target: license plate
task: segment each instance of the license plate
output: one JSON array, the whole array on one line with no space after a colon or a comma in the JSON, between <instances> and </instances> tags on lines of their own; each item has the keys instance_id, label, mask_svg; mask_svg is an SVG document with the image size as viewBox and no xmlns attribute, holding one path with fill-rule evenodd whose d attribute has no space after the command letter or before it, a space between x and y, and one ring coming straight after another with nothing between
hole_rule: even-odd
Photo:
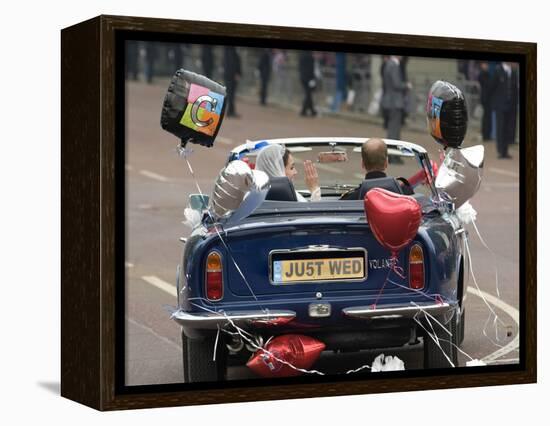
<instances>
[{"instance_id":1,"label":"license plate","mask_svg":"<svg viewBox=\"0 0 550 426\"><path fill-rule=\"evenodd\" d=\"M273 284L279 284L298 282L333 281L356 279L363 279L365 276L365 262L364 257L348 257L344 258L321 258L290 260L273 260Z\"/></svg>"}]
</instances>

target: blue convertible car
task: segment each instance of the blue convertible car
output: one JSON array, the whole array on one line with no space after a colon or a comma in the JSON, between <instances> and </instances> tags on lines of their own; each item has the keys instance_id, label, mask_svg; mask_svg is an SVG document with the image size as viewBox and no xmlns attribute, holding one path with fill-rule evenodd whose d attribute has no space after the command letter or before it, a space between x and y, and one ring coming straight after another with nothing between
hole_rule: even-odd
<instances>
[{"instance_id":1,"label":"blue convertible car","mask_svg":"<svg viewBox=\"0 0 550 426\"><path fill-rule=\"evenodd\" d=\"M178 269L178 307L172 318L182 327L184 375L186 381L205 381L224 380L229 362L245 362L255 350L234 328L238 327L260 346L272 337L291 333L310 336L324 343L326 349L337 352L379 348L385 349L423 343L425 368L450 367L457 364L457 349L464 337L464 281L468 267L464 249L465 230L450 204L442 200L434 183L434 171L425 148L407 142L386 140L389 157L388 176L411 178L414 183L414 197L422 207L422 220L416 236L409 246L399 252L397 265L403 269L401 274L394 273L391 253L379 244L369 227L362 200L341 200L342 195L363 183L364 172L361 168L361 146L365 139L353 138L291 138L247 142L231 151L228 160L244 159L253 169L258 152L268 144L282 144L292 153L299 171L302 161L311 160L318 170L322 196L320 201L298 202L290 190L287 198L273 184L266 198L254 211L237 221L214 221L204 211L206 199L192 196L190 205L201 213L202 219L185 242L182 262ZM292 186L306 199L310 196L300 171Z\"/></svg>"}]
</instances>

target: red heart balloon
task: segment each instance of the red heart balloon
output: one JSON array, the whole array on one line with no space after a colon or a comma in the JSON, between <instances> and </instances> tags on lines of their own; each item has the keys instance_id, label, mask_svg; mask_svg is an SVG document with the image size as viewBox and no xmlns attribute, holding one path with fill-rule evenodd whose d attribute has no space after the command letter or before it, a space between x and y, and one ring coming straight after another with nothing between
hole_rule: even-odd
<instances>
[{"instance_id":1,"label":"red heart balloon","mask_svg":"<svg viewBox=\"0 0 550 426\"><path fill-rule=\"evenodd\" d=\"M259 375L265 377L287 377L299 375L303 373L278 360L284 361L298 368L305 369L309 369L319 357L321 353L325 348L325 344L311 337L303 335L290 334L278 336L274 338L266 344L265 349L268 353L262 350L258 350L251 358L246 365Z\"/></svg>"},{"instance_id":2,"label":"red heart balloon","mask_svg":"<svg viewBox=\"0 0 550 426\"><path fill-rule=\"evenodd\" d=\"M398 252L409 244L416 235L419 227L422 215L420 205L413 197L394 193L381 188L375 188L368 191L364 199L364 206L368 222L373 233L379 243L387 249L391 251L393 256L396 256Z\"/></svg>"}]
</instances>

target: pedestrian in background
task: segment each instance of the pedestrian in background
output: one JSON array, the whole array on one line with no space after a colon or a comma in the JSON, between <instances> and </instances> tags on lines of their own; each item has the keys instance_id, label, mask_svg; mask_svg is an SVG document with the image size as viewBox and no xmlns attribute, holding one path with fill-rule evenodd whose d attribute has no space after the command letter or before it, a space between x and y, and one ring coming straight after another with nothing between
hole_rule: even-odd
<instances>
[{"instance_id":1,"label":"pedestrian in background","mask_svg":"<svg viewBox=\"0 0 550 426\"><path fill-rule=\"evenodd\" d=\"M311 51L301 51L299 57L299 69L300 79L304 92L304 98L301 112L301 116L307 116L309 111L311 116L316 116L317 112L314 107L312 94L316 86L314 57Z\"/></svg>"},{"instance_id":2,"label":"pedestrian in background","mask_svg":"<svg viewBox=\"0 0 550 426\"><path fill-rule=\"evenodd\" d=\"M239 55L235 47L233 46L226 46L224 49L224 79L226 87L227 112L227 116L230 117L238 118L239 116L236 111L235 102L235 96L238 84L241 77L241 63Z\"/></svg>"},{"instance_id":3,"label":"pedestrian in background","mask_svg":"<svg viewBox=\"0 0 550 426\"><path fill-rule=\"evenodd\" d=\"M357 54L352 56L353 60L352 65L352 72L351 77L352 83L348 85L348 100L350 96L349 89L353 90L355 96L352 103L352 108L360 112L364 112L368 110L368 103L370 91L371 68L370 55Z\"/></svg>"},{"instance_id":4,"label":"pedestrian in background","mask_svg":"<svg viewBox=\"0 0 550 426\"><path fill-rule=\"evenodd\" d=\"M388 61L389 61L390 57L391 56L383 55L382 57L382 61L380 67L380 76L382 83L382 98L386 90L384 76L384 71ZM381 99L380 102L380 110L383 120L383 128L386 129L388 128L388 110L382 104Z\"/></svg>"},{"instance_id":5,"label":"pedestrian in background","mask_svg":"<svg viewBox=\"0 0 550 426\"><path fill-rule=\"evenodd\" d=\"M334 96L331 108L331 112L336 112L340 111L341 106L342 102L346 99L347 87L347 67L346 54L342 52L336 52L335 57L335 64L336 84Z\"/></svg>"},{"instance_id":6,"label":"pedestrian in background","mask_svg":"<svg viewBox=\"0 0 550 426\"><path fill-rule=\"evenodd\" d=\"M493 108L496 112L496 140L498 159L507 159L512 158L508 153L508 148L509 144L514 143L516 129L517 107L519 99L518 90L518 74L516 64L508 62L503 62L496 67L491 86L492 104Z\"/></svg>"},{"instance_id":7,"label":"pedestrian in background","mask_svg":"<svg viewBox=\"0 0 550 426\"><path fill-rule=\"evenodd\" d=\"M272 56L271 49L266 48L262 50L260 55L258 65L258 69L260 80L260 104L264 107L267 103L267 98L268 86L271 75L272 63Z\"/></svg>"},{"instance_id":8,"label":"pedestrian in background","mask_svg":"<svg viewBox=\"0 0 550 426\"><path fill-rule=\"evenodd\" d=\"M405 125L406 119L410 112L412 112L413 98L411 92L408 88L405 92L404 103L403 115L402 120L402 125ZM407 56L402 56L399 62L399 65L402 81L408 82L408 77L407 68L409 57Z\"/></svg>"},{"instance_id":9,"label":"pedestrian in background","mask_svg":"<svg viewBox=\"0 0 550 426\"><path fill-rule=\"evenodd\" d=\"M144 71L146 82L151 85L154 75L154 66L155 60L157 56L157 45L153 42L145 42L145 66Z\"/></svg>"},{"instance_id":10,"label":"pedestrian in background","mask_svg":"<svg viewBox=\"0 0 550 426\"><path fill-rule=\"evenodd\" d=\"M203 75L209 78L212 78L214 65L213 47L209 45L203 45L201 49L201 63Z\"/></svg>"},{"instance_id":11,"label":"pedestrian in background","mask_svg":"<svg viewBox=\"0 0 550 426\"><path fill-rule=\"evenodd\" d=\"M481 133L483 141L487 141L491 139L492 127L492 116L491 93L490 94L491 86L491 75L489 71L489 64L485 61L480 62L480 71L478 75L478 80L480 87L480 102L483 110L481 128Z\"/></svg>"},{"instance_id":12,"label":"pedestrian in background","mask_svg":"<svg viewBox=\"0 0 550 426\"><path fill-rule=\"evenodd\" d=\"M405 106L405 98L406 92L412 88L411 84L403 80L400 67L400 56L391 56L387 62L383 69L383 84L384 90L381 103L382 107L387 110L387 138L396 140L400 140L400 134L403 121L403 117Z\"/></svg>"},{"instance_id":13,"label":"pedestrian in background","mask_svg":"<svg viewBox=\"0 0 550 426\"><path fill-rule=\"evenodd\" d=\"M185 49L184 45L178 43L176 44L172 43L168 43L167 48L169 60L172 62L172 66L174 70L177 70L184 67Z\"/></svg>"},{"instance_id":14,"label":"pedestrian in background","mask_svg":"<svg viewBox=\"0 0 550 426\"><path fill-rule=\"evenodd\" d=\"M129 40L126 43L126 78L136 81L138 78L138 58L139 52L138 45L137 41Z\"/></svg>"}]
</instances>

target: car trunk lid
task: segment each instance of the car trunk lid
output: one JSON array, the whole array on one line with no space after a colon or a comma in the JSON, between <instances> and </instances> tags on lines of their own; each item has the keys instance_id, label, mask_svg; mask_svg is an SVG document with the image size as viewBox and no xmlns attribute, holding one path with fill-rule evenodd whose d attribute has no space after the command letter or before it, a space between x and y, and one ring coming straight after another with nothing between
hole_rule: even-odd
<instances>
[{"instance_id":1,"label":"car trunk lid","mask_svg":"<svg viewBox=\"0 0 550 426\"><path fill-rule=\"evenodd\" d=\"M391 257L391 253L378 243L364 219L346 219L323 221L322 225L312 220L304 219L293 219L269 223L264 222L259 226L244 227L224 233L225 244L218 240L213 248L221 252L224 258L224 282L229 291L236 296L262 296L291 294L295 296L308 296L320 292L324 295L342 295L359 292L376 294L380 292L388 276L395 282L408 285L404 278L390 272L395 262ZM398 257L397 264L404 267L408 250L404 248ZM395 287L383 291L390 292L400 289Z\"/></svg>"}]
</instances>

